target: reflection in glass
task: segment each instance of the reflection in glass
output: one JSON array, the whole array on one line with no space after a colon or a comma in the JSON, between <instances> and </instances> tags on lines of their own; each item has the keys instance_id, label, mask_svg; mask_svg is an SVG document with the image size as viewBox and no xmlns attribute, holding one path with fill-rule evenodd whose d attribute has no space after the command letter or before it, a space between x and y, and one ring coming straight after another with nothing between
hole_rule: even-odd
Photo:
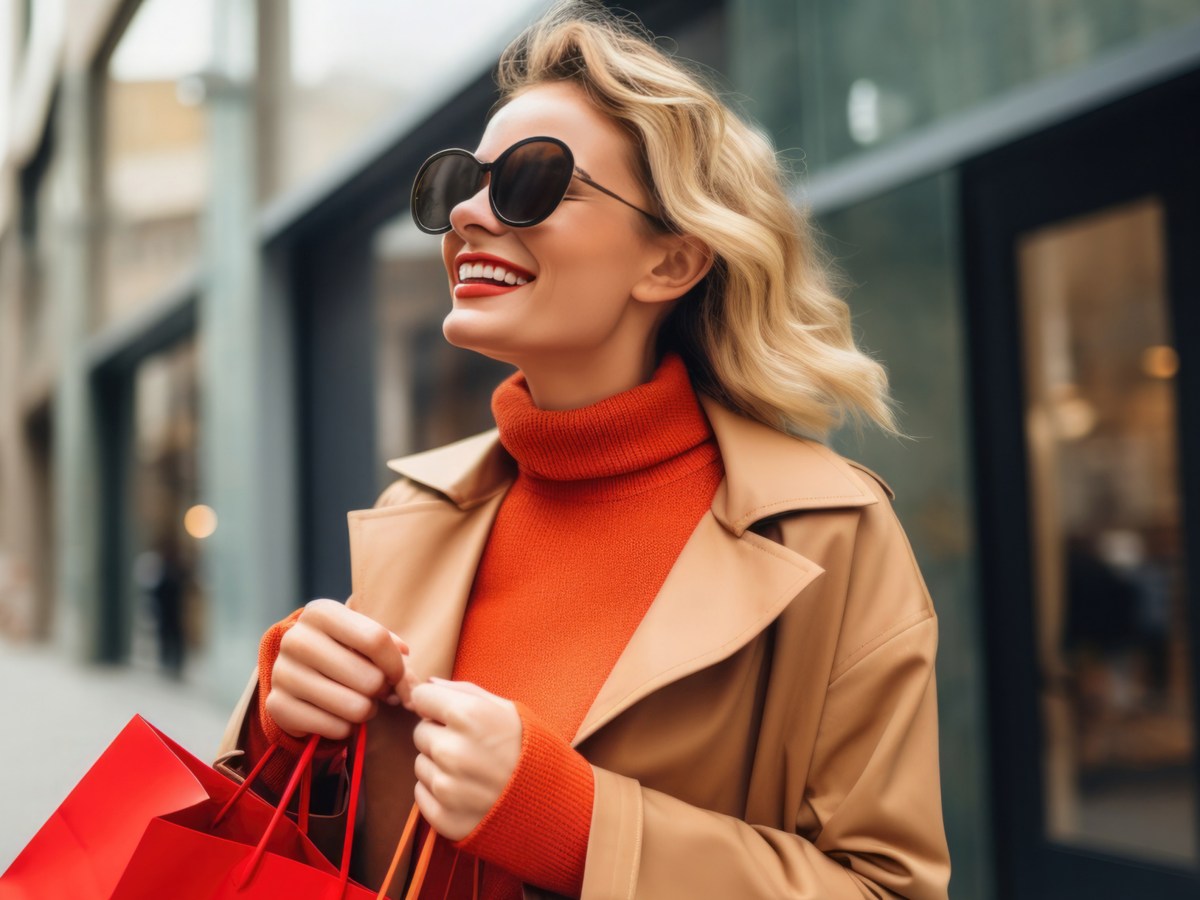
<instances>
[{"instance_id":1,"label":"reflection in glass","mask_svg":"<svg viewBox=\"0 0 1200 900\"><path fill-rule=\"evenodd\" d=\"M132 498L135 517L134 527L133 583L138 593L134 605L132 652L134 662L159 668L170 677L182 677L187 658L204 644L206 603L198 575L203 534L212 530L197 528L197 382L195 341L187 341L144 360L137 369L134 385L134 461ZM216 523L199 513L205 524L215 529Z\"/></svg>"},{"instance_id":2,"label":"reflection in glass","mask_svg":"<svg viewBox=\"0 0 1200 900\"><path fill-rule=\"evenodd\" d=\"M1020 87L1076 70L1114 52L1200 18L1199 0L1008 2L989 0L945 0L889 3L876 0L729 0L732 78L738 91L752 99L747 111L767 128L780 148L803 148L803 167L810 173Z\"/></svg>"},{"instance_id":3,"label":"reflection in glass","mask_svg":"<svg viewBox=\"0 0 1200 900\"><path fill-rule=\"evenodd\" d=\"M1049 836L1064 842L1175 862L1196 860L1196 796L1192 767L1194 738L1189 681L1193 659L1187 636L1186 593L1178 471L1175 373L1178 367L1168 321L1161 203L1151 198L1029 233L1019 243L1036 614L1043 689L1045 812Z\"/></svg>"},{"instance_id":4,"label":"reflection in glass","mask_svg":"<svg viewBox=\"0 0 1200 900\"><path fill-rule=\"evenodd\" d=\"M144 0L109 60L105 93L104 183L106 223L103 246L104 288L94 326L103 327L154 299L195 266L200 252L200 215L209 189L204 107L182 103L177 92L177 81L202 69L209 63L213 0Z\"/></svg>"}]
</instances>

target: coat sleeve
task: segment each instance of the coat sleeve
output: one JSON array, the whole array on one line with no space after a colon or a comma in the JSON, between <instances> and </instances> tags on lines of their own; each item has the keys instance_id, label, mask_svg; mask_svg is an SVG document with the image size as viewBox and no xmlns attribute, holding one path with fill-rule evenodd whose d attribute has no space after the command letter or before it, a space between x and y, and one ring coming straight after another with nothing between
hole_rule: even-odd
<instances>
[{"instance_id":1,"label":"coat sleeve","mask_svg":"<svg viewBox=\"0 0 1200 900\"><path fill-rule=\"evenodd\" d=\"M873 554L865 565L856 564L847 582L846 618L858 616L871 623L867 632L848 633L831 672L808 769L787 774L804 781L803 797L788 830L771 828L693 806L613 772L594 767L595 799L582 899L593 900L699 896L818 900L879 897L945 900L950 866L941 814L934 665L937 637L936 619L909 547L887 504L873 510L859 536L869 544L883 540L883 555L862 546L855 552ZM784 759L802 758L799 748L784 748Z\"/></svg>"}]
</instances>

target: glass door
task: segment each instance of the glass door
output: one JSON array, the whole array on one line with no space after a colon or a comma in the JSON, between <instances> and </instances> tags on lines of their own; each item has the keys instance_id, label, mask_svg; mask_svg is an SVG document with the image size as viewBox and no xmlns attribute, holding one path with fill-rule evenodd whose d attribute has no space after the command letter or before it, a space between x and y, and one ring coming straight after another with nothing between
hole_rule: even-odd
<instances>
[{"instance_id":1,"label":"glass door","mask_svg":"<svg viewBox=\"0 0 1200 900\"><path fill-rule=\"evenodd\" d=\"M1197 379L1188 364L1198 358L1196 219L1200 197L1186 148L1199 146L1200 128L1177 111L1200 104L1200 80L1193 75L1062 126L966 167L963 186L972 335L992 712L992 741L1001 897L1200 897L1200 800L1197 793L1197 669L1200 628L1197 425Z\"/></svg>"}]
</instances>

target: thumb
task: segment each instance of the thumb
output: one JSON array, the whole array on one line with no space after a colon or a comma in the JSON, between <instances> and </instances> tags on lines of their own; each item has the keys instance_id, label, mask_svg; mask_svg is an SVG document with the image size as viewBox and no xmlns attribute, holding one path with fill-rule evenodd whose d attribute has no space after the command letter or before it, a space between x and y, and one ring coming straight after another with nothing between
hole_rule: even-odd
<instances>
[{"instance_id":1,"label":"thumb","mask_svg":"<svg viewBox=\"0 0 1200 900\"><path fill-rule=\"evenodd\" d=\"M463 681L453 681L437 677L430 677L429 681L462 693L485 698L493 698L497 695L492 694L481 687L471 682Z\"/></svg>"}]
</instances>

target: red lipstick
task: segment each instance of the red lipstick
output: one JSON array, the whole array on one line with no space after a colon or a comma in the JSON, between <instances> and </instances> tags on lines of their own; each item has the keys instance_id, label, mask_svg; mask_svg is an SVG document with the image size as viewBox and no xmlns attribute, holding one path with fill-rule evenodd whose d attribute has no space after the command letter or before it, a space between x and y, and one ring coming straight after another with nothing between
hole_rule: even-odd
<instances>
[{"instance_id":1,"label":"red lipstick","mask_svg":"<svg viewBox=\"0 0 1200 900\"><path fill-rule=\"evenodd\" d=\"M459 254L454 261L454 295L456 299L468 299L495 296L513 291L535 280L535 276L527 270L500 257L485 253L472 252ZM464 267L469 271L464 273Z\"/></svg>"}]
</instances>

